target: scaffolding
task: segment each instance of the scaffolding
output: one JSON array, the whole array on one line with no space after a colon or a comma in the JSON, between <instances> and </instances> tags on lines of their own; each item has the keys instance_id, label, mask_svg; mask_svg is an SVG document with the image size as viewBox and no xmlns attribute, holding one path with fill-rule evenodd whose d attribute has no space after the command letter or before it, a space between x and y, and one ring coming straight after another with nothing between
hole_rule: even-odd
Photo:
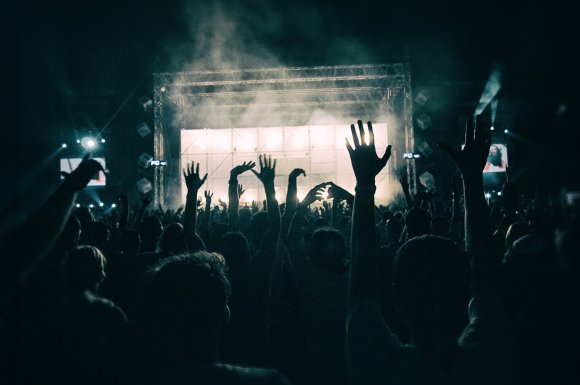
<instances>
[{"instance_id":1,"label":"scaffolding","mask_svg":"<svg viewBox=\"0 0 580 385\"><path fill-rule=\"evenodd\" d=\"M358 116L371 119L393 109L394 104L399 101L399 115L404 131L404 141L396 145L408 152L414 152L414 134L412 112L412 96L410 67L408 63L393 64L274 68L160 73L154 73L154 155L156 159L167 159L167 134L172 131L168 125L179 125L179 129L186 127L210 127L215 128L284 126L304 124L314 110ZM165 175L167 171L162 167L156 167L154 174L154 203L163 205L165 197ZM406 171L411 191L416 193L415 160L407 160ZM180 114L179 123L168 123L166 114ZM249 106L257 113L251 115L251 121L245 121Z\"/></svg>"}]
</instances>

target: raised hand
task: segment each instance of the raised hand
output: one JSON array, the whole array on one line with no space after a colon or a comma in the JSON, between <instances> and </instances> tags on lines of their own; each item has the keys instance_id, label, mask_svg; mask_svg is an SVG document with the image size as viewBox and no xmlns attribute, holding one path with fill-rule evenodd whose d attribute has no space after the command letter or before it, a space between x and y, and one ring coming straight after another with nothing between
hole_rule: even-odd
<instances>
[{"instance_id":1,"label":"raised hand","mask_svg":"<svg viewBox=\"0 0 580 385\"><path fill-rule=\"evenodd\" d=\"M352 198L352 193L351 195L348 191L332 182L327 183L330 185L327 192L328 192L328 198L334 198L336 203L343 200Z\"/></svg>"},{"instance_id":2,"label":"raised hand","mask_svg":"<svg viewBox=\"0 0 580 385\"><path fill-rule=\"evenodd\" d=\"M243 185L239 184L237 186L237 193L238 199L240 198L245 191L243 188Z\"/></svg>"},{"instance_id":3,"label":"raised hand","mask_svg":"<svg viewBox=\"0 0 580 385\"><path fill-rule=\"evenodd\" d=\"M207 208L211 207L211 203L213 195L214 194L210 192L212 191L207 190L205 191L204 192L205 202L206 208Z\"/></svg>"},{"instance_id":4,"label":"raised hand","mask_svg":"<svg viewBox=\"0 0 580 385\"><path fill-rule=\"evenodd\" d=\"M439 143L439 147L449 155L459 168L463 176L474 176L481 175L488 156L491 143L491 132L490 127L484 127L481 123L481 115L477 115L475 119L468 119L465 132L465 147L460 151L454 149L449 145L445 143Z\"/></svg>"},{"instance_id":5,"label":"raised hand","mask_svg":"<svg viewBox=\"0 0 580 385\"><path fill-rule=\"evenodd\" d=\"M306 174L304 170L300 168L294 168L289 175L289 177L295 179L301 174L305 177L306 177Z\"/></svg>"},{"instance_id":6,"label":"raised hand","mask_svg":"<svg viewBox=\"0 0 580 385\"><path fill-rule=\"evenodd\" d=\"M69 174L62 172L63 176L65 176L65 180L63 185L73 191L79 191L83 189L90 181L97 172L104 172L102 165L97 161L88 157L90 155L86 155L82 161L76 169Z\"/></svg>"},{"instance_id":7,"label":"raised hand","mask_svg":"<svg viewBox=\"0 0 580 385\"><path fill-rule=\"evenodd\" d=\"M207 178L208 174L207 173L200 179L199 166L198 162L196 166L194 161L192 161L190 166L185 170L183 170L183 173L188 191L189 192L195 192L196 194L199 189L203 184Z\"/></svg>"},{"instance_id":8,"label":"raised hand","mask_svg":"<svg viewBox=\"0 0 580 385\"><path fill-rule=\"evenodd\" d=\"M259 156L260 171L259 173L252 169L251 170L258 178L264 185L271 185L273 186L275 175L276 160L272 161L272 157L270 155L266 156L265 154Z\"/></svg>"},{"instance_id":9,"label":"raised hand","mask_svg":"<svg viewBox=\"0 0 580 385\"><path fill-rule=\"evenodd\" d=\"M346 146L348 150L357 182L366 185L374 185L376 175L384 168L391 155L391 145L388 146L383 156L379 158L376 153L373 128L371 122L367 122L368 130L368 140L365 140L365 134L362 120L357 121L360 137L360 141L353 123L351 129L354 149L346 138Z\"/></svg>"},{"instance_id":10,"label":"raised hand","mask_svg":"<svg viewBox=\"0 0 580 385\"><path fill-rule=\"evenodd\" d=\"M329 184L329 182L322 182L313 187L306 195L302 201L300 203L301 206L308 206L318 200L322 199L321 195L323 188Z\"/></svg>"},{"instance_id":11,"label":"raised hand","mask_svg":"<svg viewBox=\"0 0 580 385\"><path fill-rule=\"evenodd\" d=\"M256 163L252 161L248 161L250 162L244 162L240 165L236 166L235 167L231 169L230 174L231 177L236 177L245 172L254 168L256 164Z\"/></svg>"}]
</instances>

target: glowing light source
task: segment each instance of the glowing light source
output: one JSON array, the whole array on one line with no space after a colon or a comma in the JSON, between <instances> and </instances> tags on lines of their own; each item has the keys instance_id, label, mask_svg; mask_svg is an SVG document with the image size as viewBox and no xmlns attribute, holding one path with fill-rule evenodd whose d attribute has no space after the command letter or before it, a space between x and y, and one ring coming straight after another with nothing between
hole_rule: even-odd
<instances>
[{"instance_id":1,"label":"glowing light source","mask_svg":"<svg viewBox=\"0 0 580 385\"><path fill-rule=\"evenodd\" d=\"M489 199L490 197L491 199L491 194L489 193L485 193L485 198Z\"/></svg>"},{"instance_id":2,"label":"glowing light source","mask_svg":"<svg viewBox=\"0 0 580 385\"><path fill-rule=\"evenodd\" d=\"M74 205L78 208L80 208L80 204L76 203L78 204Z\"/></svg>"},{"instance_id":3,"label":"glowing light source","mask_svg":"<svg viewBox=\"0 0 580 385\"><path fill-rule=\"evenodd\" d=\"M89 208L94 208L94 205L93 204L89 204Z\"/></svg>"},{"instance_id":4,"label":"glowing light source","mask_svg":"<svg viewBox=\"0 0 580 385\"><path fill-rule=\"evenodd\" d=\"M77 144L80 144L81 142L80 138L79 140L78 138L76 141Z\"/></svg>"},{"instance_id":5,"label":"glowing light source","mask_svg":"<svg viewBox=\"0 0 580 385\"><path fill-rule=\"evenodd\" d=\"M116 208L116 204L114 202L112 205L111 203L111 208Z\"/></svg>"},{"instance_id":6,"label":"glowing light source","mask_svg":"<svg viewBox=\"0 0 580 385\"><path fill-rule=\"evenodd\" d=\"M105 143L106 141L103 137L101 140L101 143Z\"/></svg>"},{"instance_id":7,"label":"glowing light source","mask_svg":"<svg viewBox=\"0 0 580 385\"><path fill-rule=\"evenodd\" d=\"M504 133L506 133L507 135L508 131L507 128L506 130L505 128Z\"/></svg>"},{"instance_id":8,"label":"glowing light source","mask_svg":"<svg viewBox=\"0 0 580 385\"><path fill-rule=\"evenodd\" d=\"M499 190L497 193L498 196L501 196L502 194L501 190L500 192Z\"/></svg>"},{"instance_id":9,"label":"glowing light source","mask_svg":"<svg viewBox=\"0 0 580 385\"><path fill-rule=\"evenodd\" d=\"M495 127L494 129L494 126L491 126L490 129L492 131L494 131Z\"/></svg>"},{"instance_id":10,"label":"glowing light source","mask_svg":"<svg viewBox=\"0 0 580 385\"><path fill-rule=\"evenodd\" d=\"M63 148L67 148L67 144L66 143L62 143L61 147Z\"/></svg>"},{"instance_id":11,"label":"glowing light source","mask_svg":"<svg viewBox=\"0 0 580 385\"><path fill-rule=\"evenodd\" d=\"M87 136L88 137L83 137L80 142L84 149L92 149L96 147L97 145L97 143L95 139Z\"/></svg>"},{"instance_id":12,"label":"glowing light source","mask_svg":"<svg viewBox=\"0 0 580 385\"><path fill-rule=\"evenodd\" d=\"M99 204L100 207L103 207L104 205L103 201L102 203L101 201Z\"/></svg>"}]
</instances>

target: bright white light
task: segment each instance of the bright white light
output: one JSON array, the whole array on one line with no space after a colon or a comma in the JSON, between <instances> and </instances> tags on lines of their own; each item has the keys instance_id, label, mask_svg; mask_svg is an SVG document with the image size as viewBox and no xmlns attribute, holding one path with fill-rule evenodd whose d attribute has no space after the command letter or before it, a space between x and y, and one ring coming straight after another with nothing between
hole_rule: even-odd
<instances>
[{"instance_id":1,"label":"bright white light","mask_svg":"<svg viewBox=\"0 0 580 385\"><path fill-rule=\"evenodd\" d=\"M103 137L101 140L101 143L105 143L106 141Z\"/></svg>"},{"instance_id":2,"label":"bright white light","mask_svg":"<svg viewBox=\"0 0 580 385\"><path fill-rule=\"evenodd\" d=\"M62 143L61 147L63 148L67 148L67 144L66 143Z\"/></svg>"},{"instance_id":3,"label":"bright white light","mask_svg":"<svg viewBox=\"0 0 580 385\"><path fill-rule=\"evenodd\" d=\"M77 144L80 144L81 142L80 138L79 140L78 138L76 141Z\"/></svg>"},{"instance_id":4,"label":"bright white light","mask_svg":"<svg viewBox=\"0 0 580 385\"><path fill-rule=\"evenodd\" d=\"M90 137L83 137L80 142L81 142L81 145L86 149L92 149L96 147L97 143L94 138Z\"/></svg>"},{"instance_id":5,"label":"bright white light","mask_svg":"<svg viewBox=\"0 0 580 385\"><path fill-rule=\"evenodd\" d=\"M162 92L166 92L166 86L165 88L164 86L160 88L161 93Z\"/></svg>"},{"instance_id":6,"label":"bright white light","mask_svg":"<svg viewBox=\"0 0 580 385\"><path fill-rule=\"evenodd\" d=\"M491 126L490 129L492 131L494 131L495 127L494 129L494 126Z\"/></svg>"},{"instance_id":7,"label":"bright white light","mask_svg":"<svg viewBox=\"0 0 580 385\"><path fill-rule=\"evenodd\" d=\"M103 207L104 205L103 201L102 203L101 201L99 204L100 207Z\"/></svg>"},{"instance_id":8,"label":"bright white light","mask_svg":"<svg viewBox=\"0 0 580 385\"><path fill-rule=\"evenodd\" d=\"M506 133L507 135L508 131L507 128L506 130L505 128L504 133Z\"/></svg>"},{"instance_id":9,"label":"bright white light","mask_svg":"<svg viewBox=\"0 0 580 385\"><path fill-rule=\"evenodd\" d=\"M89 204L89 208L94 208L94 205L93 204Z\"/></svg>"},{"instance_id":10,"label":"bright white light","mask_svg":"<svg viewBox=\"0 0 580 385\"><path fill-rule=\"evenodd\" d=\"M485 198L489 199L490 197L491 199L491 194L489 193L485 193Z\"/></svg>"},{"instance_id":11,"label":"bright white light","mask_svg":"<svg viewBox=\"0 0 580 385\"><path fill-rule=\"evenodd\" d=\"M114 202L112 205L111 203L111 208L116 208L116 204Z\"/></svg>"},{"instance_id":12,"label":"bright white light","mask_svg":"<svg viewBox=\"0 0 580 385\"><path fill-rule=\"evenodd\" d=\"M78 208L80 208L80 204L76 203L78 204L74 205Z\"/></svg>"},{"instance_id":13,"label":"bright white light","mask_svg":"<svg viewBox=\"0 0 580 385\"><path fill-rule=\"evenodd\" d=\"M497 193L498 196L501 196L502 194L501 190L500 192L499 190Z\"/></svg>"}]
</instances>

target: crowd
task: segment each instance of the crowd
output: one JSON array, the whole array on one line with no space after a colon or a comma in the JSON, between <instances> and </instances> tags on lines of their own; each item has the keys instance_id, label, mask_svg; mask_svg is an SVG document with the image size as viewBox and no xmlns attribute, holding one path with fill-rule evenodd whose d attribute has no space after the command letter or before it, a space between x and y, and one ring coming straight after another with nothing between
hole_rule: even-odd
<instances>
[{"instance_id":1,"label":"crowd","mask_svg":"<svg viewBox=\"0 0 580 385\"><path fill-rule=\"evenodd\" d=\"M372 123L351 125L351 137L346 144L356 181L354 195L330 181L314 186L300 202L297 193L297 180L307 174L300 168L290 172L285 204L278 203L275 192L276 161L266 154L231 169L227 203L214 201L211 192L202 190L207 177L194 162L182 173L188 190L184 209L151 208L148 196L132 211L126 195L120 197L118 208L99 218L87 208L75 208L77 196L101 166L87 156L35 214L0 237L0 383L7 384L416 384L497 384L574 383L580 380L577 363L579 342L577 303L580 241L577 214L542 195L523 199L516 186L506 182L501 199L491 205L485 200L482 174L490 150L490 130L476 118L467 122L465 145L461 152L441 143L461 173L463 185L443 211L436 213L431 192L421 190L413 197L403 177L404 204L375 207L375 178L385 167L391 154L391 146L379 157L376 153ZM240 197L244 191L237 178L250 171L262 183L266 198L263 206L240 207Z\"/></svg>"}]
</instances>

